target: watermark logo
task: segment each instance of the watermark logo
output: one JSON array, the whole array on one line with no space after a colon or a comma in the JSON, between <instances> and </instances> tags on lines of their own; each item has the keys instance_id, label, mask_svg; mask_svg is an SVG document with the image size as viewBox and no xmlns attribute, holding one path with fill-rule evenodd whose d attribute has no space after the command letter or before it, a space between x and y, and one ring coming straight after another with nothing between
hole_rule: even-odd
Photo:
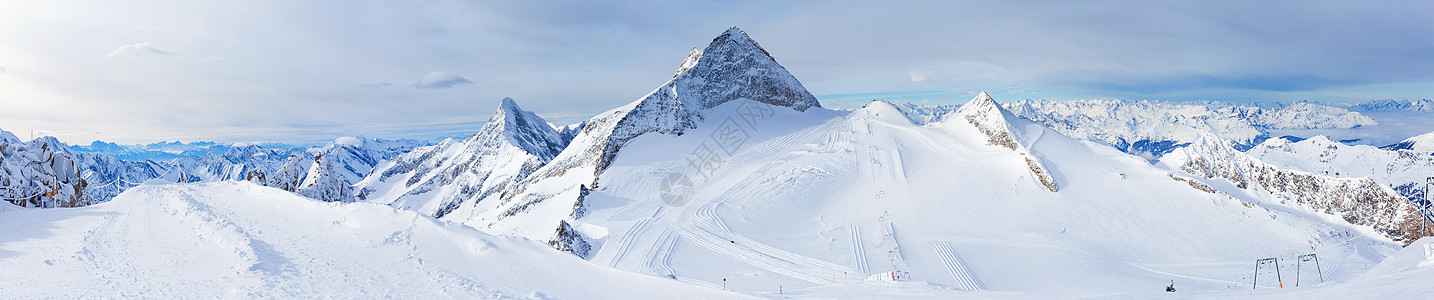
<instances>
[{"instance_id":1,"label":"watermark logo","mask_svg":"<svg viewBox=\"0 0 1434 300\"><path fill-rule=\"evenodd\" d=\"M670 172L659 185L661 199L670 206L679 207L688 203L696 185L706 182L718 170L736 154L738 150L749 142L758 128L757 124L762 120L775 114L773 107L754 101L745 100L737 107L735 117L728 117L719 124L708 137L684 157L684 172Z\"/></svg>"},{"instance_id":2,"label":"watermark logo","mask_svg":"<svg viewBox=\"0 0 1434 300\"><path fill-rule=\"evenodd\" d=\"M693 183L687 174L674 172L668 174L664 179L660 186L661 190L660 197L667 205L674 207L680 207L685 205L690 199L693 188Z\"/></svg>"}]
</instances>

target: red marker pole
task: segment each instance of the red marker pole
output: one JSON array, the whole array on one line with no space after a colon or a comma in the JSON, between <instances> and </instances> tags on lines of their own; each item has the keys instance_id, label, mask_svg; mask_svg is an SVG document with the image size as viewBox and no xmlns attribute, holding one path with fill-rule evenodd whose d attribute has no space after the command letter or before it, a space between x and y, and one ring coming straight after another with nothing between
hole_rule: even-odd
<instances>
[{"instance_id":1,"label":"red marker pole","mask_svg":"<svg viewBox=\"0 0 1434 300\"><path fill-rule=\"evenodd\" d=\"M726 278L721 279L723 280L723 289L725 290L727 289L726 284L726 280L727 282Z\"/></svg>"}]
</instances>

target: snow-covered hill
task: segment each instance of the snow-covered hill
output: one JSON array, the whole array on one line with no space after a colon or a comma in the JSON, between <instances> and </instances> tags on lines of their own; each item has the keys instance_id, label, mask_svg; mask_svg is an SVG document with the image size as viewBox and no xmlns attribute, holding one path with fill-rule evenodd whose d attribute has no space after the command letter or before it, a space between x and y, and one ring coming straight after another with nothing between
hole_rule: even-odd
<instances>
[{"instance_id":1,"label":"snow-covered hill","mask_svg":"<svg viewBox=\"0 0 1434 300\"><path fill-rule=\"evenodd\" d=\"M25 209L0 202L0 266L0 289L7 298L362 298L607 299L664 298L731 299L745 296L661 278L597 266L532 240L488 235L465 226L431 220L413 212L365 203L334 204L318 202L276 189L245 182L219 182L215 183L140 185L105 203L77 209L46 210Z\"/></svg>"}]
</instances>

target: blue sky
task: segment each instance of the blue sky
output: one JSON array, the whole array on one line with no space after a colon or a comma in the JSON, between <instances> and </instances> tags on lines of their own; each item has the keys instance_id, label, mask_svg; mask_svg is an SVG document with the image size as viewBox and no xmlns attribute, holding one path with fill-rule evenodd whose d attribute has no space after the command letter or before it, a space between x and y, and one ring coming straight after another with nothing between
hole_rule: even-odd
<instances>
[{"instance_id":1,"label":"blue sky","mask_svg":"<svg viewBox=\"0 0 1434 300\"><path fill-rule=\"evenodd\" d=\"M391 138L461 136L476 130L506 96L555 123L572 123L639 98L668 79L691 47L699 47L730 26L742 27L829 107L850 107L877 98L941 104L963 102L979 91L989 91L999 100L1108 98L1253 102L1307 100L1332 102L1434 98L1434 1L1073 1L1036 5L1013 4L1008 1L727 1L554 1L283 1L0 1L0 86L0 128L24 137L32 129L74 144L97 139L125 143L210 140L223 142L266 141L312 143L350 135Z\"/></svg>"}]
</instances>

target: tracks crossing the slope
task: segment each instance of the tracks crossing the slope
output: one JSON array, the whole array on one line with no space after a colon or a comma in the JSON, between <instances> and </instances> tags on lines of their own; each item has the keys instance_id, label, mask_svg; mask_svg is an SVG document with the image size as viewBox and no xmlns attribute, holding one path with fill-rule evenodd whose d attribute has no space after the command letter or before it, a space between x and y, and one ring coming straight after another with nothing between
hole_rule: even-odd
<instances>
[{"instance_id":1,"label":"tracks crossing the slope","mask_svg":"<svg viewBox=\"0 0 1434 300\"><path fill-rule=\"evenodd\" d=\"M654 218L646 218L640 220L630 227L618 241L618 248L615 253L615 254L609 263L609 267L616 267L619 262L630 252L635 242L650 225Z\"/></svg>"},{"instance_id":2,"label":"tracks crossing the slope","mask_svg":"<svg viewBox=\"0 0 1434 300\"><path fill-rule=\"evenodd\" d=\"M947 242L930 242L931 246L936 254L952 275L959 289L971 291L980 291L986 289L976 276L972 273L968 267L959 257Z\"/></svg>"},{"instance_id":3,"label":"tracks crossing the slope","mask_svg":"<svg viewBox=\"0 0 1434 300\"><path fill-rule=\"evenodd\" d=\"M651 273L670 276L675 278L675 272L670 265L671 257L678 242L681 235L672 229L665 230L658 240L658 244L649 250L647 257L647 267Z\"/></svg>"},{"instance_id":4,"label":"tracks crossing the slope","mask_svg":"<svg viewBox=\"0 0 1434 300\"><path fill-rule=\"evenodd\" d=\"M779 250L775 252L767 252L773 249L760 249L767 251L762 251L746 246L751 246L744 242L721 243L728 241L703 230L695 232L679 228L678 231L696 244L714 252L731 257L744 263L773 272L801 280L821 285L835 284L835 280L825 279L843 271L852 271L844 268L838 269L829 269L816 265L807 264L810 263L802 259L804 256L794 254Z\"/></svg>"}]
</instances>

